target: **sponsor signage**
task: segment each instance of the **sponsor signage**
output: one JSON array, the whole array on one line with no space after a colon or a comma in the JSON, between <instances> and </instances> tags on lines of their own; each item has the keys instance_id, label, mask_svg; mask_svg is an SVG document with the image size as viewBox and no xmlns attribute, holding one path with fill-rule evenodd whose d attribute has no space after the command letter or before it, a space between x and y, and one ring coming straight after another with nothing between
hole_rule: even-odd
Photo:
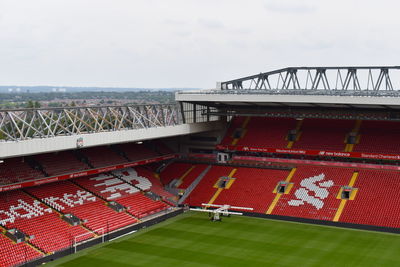
<instances>
[{"instance_id":1,"label":"sponsor signage","mask_svg":"<svg viewBox=\"0 0 400 267\"><path fill-rule=\"evenodd\" d=\"M247 156L234 156L233 159L236 160L258 161L265 162L270 162L290 164L308 164L312 165L331 166L341 167L356 168L378 169L389 170L393 170L400 171L400 167L392 165L380 165L374 164L356 163L336 162L326 161L304 160L294 159L272 158L261 157Z\"/></svg>"},{"instance_id":2,"label":"sponsor signage","mask_svg":"<svg viewBox=\"0 0 400 267\"><path fill-rule=\"evenodd\" d=\"M359 152L340 152L336 151L314 150L290 149L263 148L261 147L239 146L225 145L218 145L216 148L219 150L237 151L250 152L273 153L284 154L293 154L298 155L317 156L336 157L359 158L372 159L393 160L400 160L400 155L392 154L367 153Z\"/></svg>"},{"instance_id":3,"label":"sponsor signage","mask_svg":"<svg viewBox=\"0 0 400 267\"><path fill-rule=\"evenodd\" d=\"M148 159L140 161L123 164L116 165L103 168L94 169L63 175L51 177L47 177L45 178L32 181L23 182L9 185L0 186L0 192L23 188L26 187L30 187L64 180L74 178L97 174L112 171L114 170L137 166L155 162L161 161L178 157L177 153L169 155Z\"/></svg>"}]
</instances>

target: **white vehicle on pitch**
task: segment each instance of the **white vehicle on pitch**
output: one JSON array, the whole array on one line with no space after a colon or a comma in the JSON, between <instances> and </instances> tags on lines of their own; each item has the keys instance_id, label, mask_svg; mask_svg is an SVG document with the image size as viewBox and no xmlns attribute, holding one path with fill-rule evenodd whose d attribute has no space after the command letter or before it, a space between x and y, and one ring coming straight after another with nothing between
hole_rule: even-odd
<instances>
[{"instance_id":1,"label":"white vehicle on pitch","mask_svg":"<svg viewBox=\"0 0 400 267\"><path fill-rule=\"evenodd\" d=\"M239 212L229 211L229 209L242 210L252 211L253 209L254 208L244 207L240 207L228 205L226 204L222 205L212 204L208 204L202 203L202 206L204 206L204 208L190 208L190 210L200 212L208 212L211 217L211 221L221 221L221 215L223 216L238 215L243 215L243 213ZM206 209L210 207L215 208L217 209Z\"/></svg>"}]
</instances>

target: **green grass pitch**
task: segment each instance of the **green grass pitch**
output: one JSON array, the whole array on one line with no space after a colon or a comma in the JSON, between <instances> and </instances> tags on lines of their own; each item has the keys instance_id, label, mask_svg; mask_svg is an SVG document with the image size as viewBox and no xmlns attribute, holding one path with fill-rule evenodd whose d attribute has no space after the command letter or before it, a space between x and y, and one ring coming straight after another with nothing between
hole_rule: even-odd
<instances>
[{"instance_id":1,"label":"green grass pitch","mask_svg":"<svg viewBox=\"0 0 400 267\"><path fill-rule=\"evenodd\" d=\"M197 213L189 212L159 224L113 241L96 246L58 260L45 266L69 266L73 267L84 266L201 266L348 266L400 266L400 236L393 234L380 233L271 220L240 216L227 218L224 217L222 222L209 222L207 213Z\"/></svg>"}]
</instances>

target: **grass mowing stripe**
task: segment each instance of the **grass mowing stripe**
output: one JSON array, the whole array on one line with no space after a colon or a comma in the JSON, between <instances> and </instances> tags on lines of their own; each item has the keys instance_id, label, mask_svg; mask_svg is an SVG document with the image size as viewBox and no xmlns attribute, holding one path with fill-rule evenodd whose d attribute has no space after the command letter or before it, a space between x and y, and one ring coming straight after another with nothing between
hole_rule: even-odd
<instances>
[{"instance_id":1,"label":"grass mowing stripe","mask_svg":"<svg viewBox=\"0 0 400 267\"><path fill-rule=\"evenodd\" d=\"M111 266L123 266L133 264L141 266L280 266L399 266L400 256L396 249L400 246L400 239L398 235L364 231L357 231L339 228L247 217L238 217L224 218L223 223L212 223L202 214L187 213L158 225L140 231L134 234L104 245L97 249L89 249L75 255L58 261L63 266L105 266L96 263L103 260Z\"/></svg>"},{"instance_id":2,"label":"grass mowing stripe","mask_svg":"<svg viewBox=\"0 0 400 267\"><path fill-rule=\"evenodd\" d=\"M130 267L135 265L131 263L125 263L104 259L96 258L88 256L82 256L82 257L72 260L67 263L60 265L61 266L66 266L64 267L73 266L77 266L75 267L84 266L90 266L103 267L117 266L117 265L121 267L128 266Z\"/></svg>"},{"instance_id":3,"label":"grass mowing stripe","mask_svg":"<svg viewBox=\"0 0 400 267\"><path fill-rule=\"evenodd\" d=\"M206 245L224 247L228 250L239 252L242 251L247 251L246 254L257 251L261 254L260 261L263 257L268 262L274 259L278 260L283 257L297 251L297 256L298 260L307 261L313 256L324 257L332 257L332 246L324 246L322 241L317 244L309 245L310 240L302 240L302 246L294 245L292 243L288 244L287 242L282 243L278 243L274 241L265 240L261 242L259 241L249 240L241 238L227 237L221 238L206 234L196 233L194 240L196 243L197 247L201 247L201 243ZM158 236L160 240L168 238L168 239L177 240L171 244L184 243L192 233L185 231L180 231L161 228L148 232L148 236ZM344 259L354 258L356 255L350 252L348 248L338 249L341 247L335 247L335 256ZM373 259L375 256L363 255L363 258ZM180 247L174 247L179 251ZM346 242L344 244L348 244L352 242ZM334 242L331 244L338 244ZM347 260L343 262L345 264Z\"/></svg>"},{"instance_id":4,"label":"grass mowing stripe","mask_svg":"<svg viewBox=\"0 0 400 267\"><path fill-rule=\"evenodd\" d=\"M315 227L312 225L308 225L294 224L290 232L285 230L288 226L285 221L278 224L273 221L262 220L265 222L262 226L251 226L251 224L246 223L242 223L238 221L243 219L247 221L245 217L240 218L235 218L236 220L234 224L230 224L230 226L240 226L238 231L234 233L236 236L244 234L248 237L258 240L265 238L268 239L273 239L279 242L287 242L287 240L291 240L291 244L296 245L308 246L310 244L303 242L306 238L315 247L330 249L331 245L329 244L335 244L335 242L328 242L332 239L339 239L347 233L351 233L346 229L335 228ZM340 246L337 248L338 252L346 252L354 246L354 237L356 237L358 243L368 243L371 239L372 236L380 236L380 233L370 232L366 232L362 232L352 233L350 239L340 242ZM233 235L228 226L226 227L222 224L216 223L214 235L223 238L228 238ZM184 229L197 234L198 228L200 227L192 227L192 223L190 223L190 218L186 218L183 223L186 224L191 225L191 227ZM168 229L182 229L181 225L182 221L176 221L178 223L168 226ZM398 236L390 235L389 239L398 240ZM337 233L340 230L341 235L330 236L334 233ZM379 248L382 252L388 250L385 248ZM204 227L203 233L206 230L207 226ZM194 222L198 223L195 219Z\"/></svg>"},{"instance_id":5,"label":"grass mowing stripe","mask_svg":"<svg viewBox=\"0 0 400 267\"><path fill-rule=\"evenodd\" d=\"M155 255L166 258L178 259L183 261L190 262L195 262L210 265L220 266L222 263L228 265L236 264L242 266L264 266L265 262L261 262L251 259L244 259L246 260L240 258L213 254L200 251L193 251L186 249L180 248L182 249L177 250L173 248L163 246L140 243L133 241L123 241L123 242L111 244L108 248L111 248L119 250L132 251L139 252L145 254Z\"/></svg>"}]
</instances>

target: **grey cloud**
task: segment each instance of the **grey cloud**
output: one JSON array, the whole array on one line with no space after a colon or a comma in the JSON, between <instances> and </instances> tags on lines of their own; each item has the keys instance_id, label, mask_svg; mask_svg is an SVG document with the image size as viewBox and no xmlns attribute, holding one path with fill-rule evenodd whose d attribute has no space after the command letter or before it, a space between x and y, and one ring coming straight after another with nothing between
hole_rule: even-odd
<instances>
[{"instance_id":1,"label":"grey cloud","mask_svg":"<svg viewBox=\"0 0 400 267\"><path fill-rule=\"evenodd\" d=\"M265 3L265 8L269 11L278 13L289 14L307 14L316 12L317 9L316 6L308 4L303 4L298 1L284 1L280 0L282 1L273 1L266 4Z\"/></svg>"},{"instance_id":2,"label":"grey cloud","mask_svg":"<svg viewBox=\"0 0 400 267\"><path fill-rule=\"evenodd\" d=\"M206 19L200 18L199 20L198 18L198 23L202 26L206 28L213 29L220 29L224 28L224 24L221 21L212 19Z\"/></svg>"}]
</instances>

